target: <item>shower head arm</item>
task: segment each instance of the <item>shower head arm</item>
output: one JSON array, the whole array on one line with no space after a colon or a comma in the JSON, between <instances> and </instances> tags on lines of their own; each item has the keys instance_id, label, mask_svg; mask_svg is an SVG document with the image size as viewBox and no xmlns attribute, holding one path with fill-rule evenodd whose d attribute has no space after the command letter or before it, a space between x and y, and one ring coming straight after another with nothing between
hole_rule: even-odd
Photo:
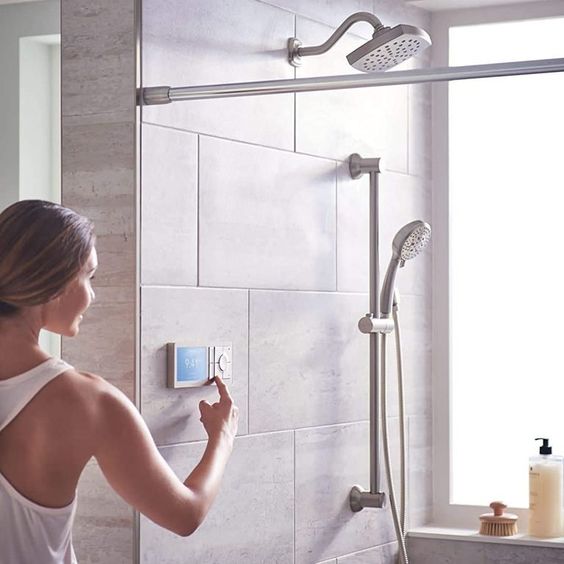
<instances>
[{"instance_id":1,"label":"shower head arm","mask_svg":"<svg viewBox=\"0 0 564 564\"><path fill-rule=\"evenodd\" d=\"M300 65L300 57L323 54L329 50L344 34L353 24L362 21L367 22L373 26L375 32L385 27L375 15L368 12L357 12L346 19L325 42L317 46L305 47L301 47L301 42L296 38L290 38L288 42L289 58L289 62L295 66Z\"/></svg>"}]
</instances>

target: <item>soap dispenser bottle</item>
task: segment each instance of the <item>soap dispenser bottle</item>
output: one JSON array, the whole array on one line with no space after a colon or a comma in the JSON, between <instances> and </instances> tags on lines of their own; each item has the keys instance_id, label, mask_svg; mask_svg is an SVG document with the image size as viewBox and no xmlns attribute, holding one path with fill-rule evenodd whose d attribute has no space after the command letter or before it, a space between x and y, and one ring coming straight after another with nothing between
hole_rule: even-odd
<instances>
[{"instance_id":1,"label":"soap dispenser bottle","mask_svg":"<svg viewBox=\"0 0 564 564\"><path fill-rule=\"evenodd\" d=\"M545 537L558 537L562 535L562 517L564 468L563 463L563 457L552 454L552 449L549 445L549 438L538 438L534 440L542 440L543 444L540 448L538 456L534 456L529 459L529 522L528 531L530 536Z\"/></svg>"}]
</instances>

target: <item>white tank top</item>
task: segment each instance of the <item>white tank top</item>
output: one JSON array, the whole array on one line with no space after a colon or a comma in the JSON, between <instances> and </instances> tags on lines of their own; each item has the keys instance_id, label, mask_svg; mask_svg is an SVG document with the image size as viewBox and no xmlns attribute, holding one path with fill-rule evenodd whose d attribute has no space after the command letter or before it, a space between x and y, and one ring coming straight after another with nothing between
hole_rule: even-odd
<instances>
[{"instance_id":1,"label":"white tank top","mask_svg":"<svg viewBox=\"0 0 564 564\"><path fill-rule=\"evenodd\" d=\"M77 560L72 545L72 526L76 509L77 495L69 505L59 508L49 508L40 505L22 496L0 472L0 564L76 564ZM6 380L0 380L0 432L8 425L40 390L55 377L74 367L59 359L52 358L28 371Z\"/></svg>"}]
</instances>

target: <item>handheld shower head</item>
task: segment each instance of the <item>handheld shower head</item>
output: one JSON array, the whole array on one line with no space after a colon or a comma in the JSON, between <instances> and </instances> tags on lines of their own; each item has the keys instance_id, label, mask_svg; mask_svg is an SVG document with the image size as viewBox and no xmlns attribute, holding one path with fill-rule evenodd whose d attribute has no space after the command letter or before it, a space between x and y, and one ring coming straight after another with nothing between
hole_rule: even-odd
<instances>
[{"instance_id":1,"label":"handheld shower head","mask_svg":"<svg viewBox=\"0 0 564 564\"><path fill-rule=\"evenodd\" d=\"M405 24L399 24L392 28L388 27L383 27L375 31L372 39L348 55L347 60L352 67L360 71L367 72L385 71L401 63L410 57L415 56L426 48L431 45L431 40L427 32L414 26Z\"/></svg>"},{"instance_id":2,"label":"handheld shower head","mask_svg":"<svg viewBox=\"0 0 564 564\"><path fill-rule=\"evenodd\" d=\"M392 245L392 256L384 281L382 288L380 306L382 317L387 317L391 314L395 279L398 268L404 266L406 260L413 258L419 254L429 242L431 234L431 229L430 225L420 220L416 220L402 227L394 237Z\"/></svg>"}]
</instances>

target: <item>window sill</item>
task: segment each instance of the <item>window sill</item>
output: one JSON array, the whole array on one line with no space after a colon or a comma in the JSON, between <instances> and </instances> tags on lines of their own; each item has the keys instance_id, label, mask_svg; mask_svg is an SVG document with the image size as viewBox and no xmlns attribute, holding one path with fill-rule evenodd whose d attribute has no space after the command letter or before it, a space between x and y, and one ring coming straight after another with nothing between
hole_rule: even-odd
<instances>
[{"instance_id":1,"label":"window sill","mask_svg":"<svg viewBox=\"0 0 564 564\"><path fill-rule=\"evenodd\" d=\"M519 534L508 537L495 537L486 535L482 535L471 529L454 529L443 527L426 526L413 529L407 533L407 537L418 538L428 538L446 540L456 540L474 542L501 544L557 548L562 548L564 545L564 537L546 538L531 537L525 534Z\"/></svg>"}]
</instances>

